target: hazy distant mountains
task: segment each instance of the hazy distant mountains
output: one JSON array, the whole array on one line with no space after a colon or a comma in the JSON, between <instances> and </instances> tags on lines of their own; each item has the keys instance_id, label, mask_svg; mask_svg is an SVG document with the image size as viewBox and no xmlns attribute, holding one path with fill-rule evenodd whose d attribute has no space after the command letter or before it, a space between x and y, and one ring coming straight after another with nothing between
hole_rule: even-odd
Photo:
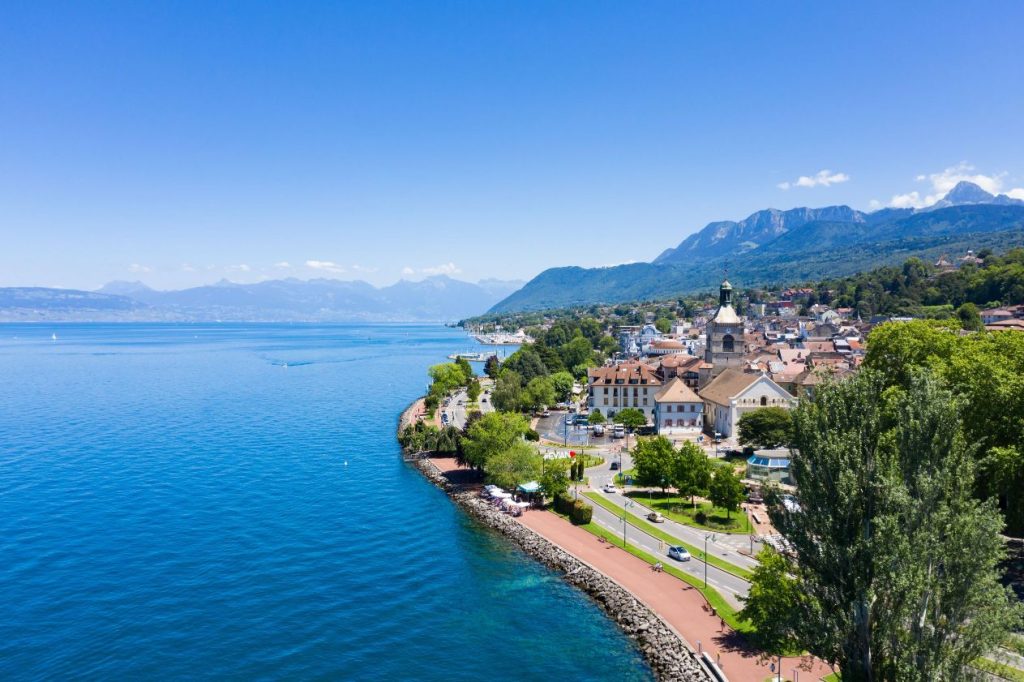
<instances>
[{"instance_id":1,"label":"hazy distant mountains","mask_svg":"<svg viewBox=\"0 0 1024 682\"><path fill-rule=\"evenodd\" d=\"M216 284L174 291L157 291L139 282L111 282L96 292L41 288L0 288L0 321L60 320L157 321L454 321L486 310L522 285L520 281L485 280L475 284L452 279L446 276L434 276L418 282L402 281L390 286L377 288L365 282L327 279L301 280L296 279L274 280L251 284L239 284L224 280Z\"/></svg>"},{"instance_id":2,"label":"hazy distant mountains","mask_svg":"<svg viewBox=\"0 0 1024 682\"><path fill-rule=\"evenodd\" d=\"M595 269L573 267L548 269L492 308L498 312L666 298L714 288L721 279L726 264L733 284L750 285L799 282L834 275L843 275L919 256L926 258L984 248L1002 249L1024 244L1024 201L1002 195L994 196L973 183L961 182L937 203L924 209L884 209L866 214L846 206L761 210L741 221L714 221L650 262Z\"/></svg>"}]
</instances>

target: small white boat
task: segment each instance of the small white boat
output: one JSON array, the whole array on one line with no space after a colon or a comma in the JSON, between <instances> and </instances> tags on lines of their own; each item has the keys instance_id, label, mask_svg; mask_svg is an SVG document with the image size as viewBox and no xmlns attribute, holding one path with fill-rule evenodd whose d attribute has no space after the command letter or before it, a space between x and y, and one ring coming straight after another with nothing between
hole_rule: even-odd
<instances>
[{"instance_id":1,"label":"small white boat","mask_svg":"<svg viewBox=\"0 0 1024 682\"><path fill-rule=\"evenodd\" d=\"M58 339L57 335L54 332L51 336L52 341L57 341Z\"/></svg>"}]
</instances>

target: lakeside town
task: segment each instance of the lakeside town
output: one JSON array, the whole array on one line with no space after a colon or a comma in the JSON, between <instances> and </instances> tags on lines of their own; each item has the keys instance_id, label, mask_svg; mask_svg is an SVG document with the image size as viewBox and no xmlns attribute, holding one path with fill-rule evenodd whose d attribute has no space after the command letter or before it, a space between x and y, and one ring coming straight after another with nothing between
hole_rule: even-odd
<instances>
[{"instance_id":1,"label":"lakeside town","mask_svg":"<svg viewBox=\"0 0 1024 682\"><path fill-rule=\"evenodd\" d=\"M1018 378L1024 373L1024 306L1019 301L935 306L924 314L874 313L862 300L845 302L837 290L811 286L739 292L725 279L714 300L684 300L544 313L468 322L478 340L518 339L519 349L506 358L484 353L480 377L465 356L431 368L428 394L406 413L399 438L410 457L433 467L462 492L469 491L541 537L615 580L677 633L707 680L871 679L850 655L854 643L874 648L879 632L847 633L845 619L831 619L821 640L809 629L823 609L854 610L863 593L894 600L933 593L945 606L918 612L921 619L944 621L946 632L931 631L929 645L950 650L924 664L912 641L876 653L897 667L915 659L928 680L956 669L992 679L1024 679L1024 640L1021 636L1022 517L1019 461L1021 392ZM904 264L902 288L947 286L952 280L1021 261L1019 250L1005 255L971 253ZM912 588L884 586L882 576L837 595L834 588L882 562L903 561L894 577L918 576ZM970 590L957 585L953 568L937 580L926 573L958 551L972 552ZM850 456L858 446L866 453L893 439L907 444L905 453L896 446L897 471ZM939 476L965 479L968 485L924 495L921 481ZM939 537L933 534L941 509L959 510ZM989 625L968 648L964 632L971 620ZM886 637L894 637L910 627L895 614ZM857 537L862 524L878 524L877 537ZM879 490L903 490L899 505Z\"/></svg>"}]
</instances>

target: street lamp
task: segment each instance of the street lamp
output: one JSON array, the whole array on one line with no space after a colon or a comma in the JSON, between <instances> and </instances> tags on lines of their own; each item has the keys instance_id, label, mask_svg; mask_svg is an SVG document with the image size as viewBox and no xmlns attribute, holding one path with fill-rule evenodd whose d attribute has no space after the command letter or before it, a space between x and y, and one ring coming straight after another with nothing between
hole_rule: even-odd
<instances>
[{"instance_id":1,"label":"street lamp","mask_svg":"<svg viewBox=\"0 0 1024 682\"><path fill-rule=\"evenodd\" d=\"M705 534L704 539L704 588L707 589L707 573L708 569L707 552L707 545L709 538L714 542L715 536L714 534Z\"/></svg>"},{"instance_id":2,"label":"street lamp","mask_svg":"<svg viewBox=\"0 0 1024 682\"><path fill-rule=\"evenodd\" d=\"M623 524L623 543L624 549L628 546L626 537L627 519L627 514L626 510L630 507L634 506L636 504L632 501L629 501L624 505L623 510L622 520Z\"/></svg>"}]
</instances>

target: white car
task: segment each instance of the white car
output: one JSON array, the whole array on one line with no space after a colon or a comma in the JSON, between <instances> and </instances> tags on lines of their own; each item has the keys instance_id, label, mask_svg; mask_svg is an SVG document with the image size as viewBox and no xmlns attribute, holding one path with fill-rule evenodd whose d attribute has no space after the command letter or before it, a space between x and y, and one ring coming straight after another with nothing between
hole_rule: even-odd
<instances>
[{"instance_id":1,"label":"white car","mask_svg":"<svg viewBox=\"0 0 1024 682\"><path fill-rule=\"evenodd\" d=\"M674 546L669 548L668 553L669 557L678 561L690 561L691 557L690 553L683 547L679 546Z\"/></svg>"},{"instance_id":2,"label":"white car","mask_svg":"<svg viewBox=\"0 0 1024 682\"><path fill-rule=\"evenodd\" d=\"M608 483L603 486L602 490L606 493L613 493L618 492L616 488L612 483Z\"/></svg>"}]
</instances>

